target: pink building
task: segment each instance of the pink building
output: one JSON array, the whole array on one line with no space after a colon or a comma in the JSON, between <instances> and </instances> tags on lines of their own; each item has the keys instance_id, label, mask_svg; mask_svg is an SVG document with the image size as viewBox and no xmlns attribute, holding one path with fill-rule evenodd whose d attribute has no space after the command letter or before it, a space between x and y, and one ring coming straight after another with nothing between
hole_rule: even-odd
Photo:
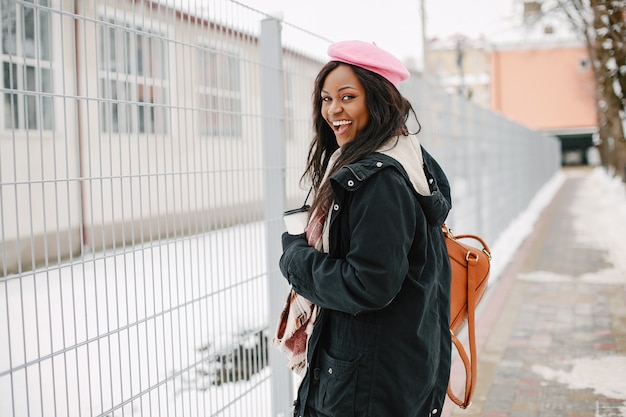
<instances>
[{"instance_id":1,"label":"pink building","mask_svg":"<svg viewBox=\"0 0 626 417\"><path fill-rule=\"evenodd\" d=\"M492 86L491 105L493 110L503 113L512 119L537 130L559 132L584 130L588 131L596 126L593 79L586 50L574 46L550 49L514 50L498 50L493 52L491 57L492 71Z\"/></svg>"},{"instance_id":2,"label":"pink building","mask_svg":"<svg viewBox=\"0 0 626 417\"><path fill-rule=\"evenodd\" d=\"M513 120L534 129L559 137L562 143L563 163L588 163L588 153L592 145L592 136L597 130L597 122L594 95L594 81L586 49L577 44L556 42L554 43L501 46L491 52L491 108Z\"/></svg>"},{"instance_id":3,"label":"pink building","mask_svg":"<svg viewBox=\"0 0 626 417\"><path fill-rule=\"evenodd\" d=\"M511 25L475 40L466 39L459 35L455 38L430 41L427 63L428 70L439 85L450 92L462 92L470 100L481 106L497 112L516 122L549 135L556 136L562 141L563 164L597 163L597 151L593 145L593 136L597 131L597 121L594 94L594 81L588 53L582 40L573 32L567 18L556 11L544 12L540 1L519 1Z\"/></svg>"}]
</instances>

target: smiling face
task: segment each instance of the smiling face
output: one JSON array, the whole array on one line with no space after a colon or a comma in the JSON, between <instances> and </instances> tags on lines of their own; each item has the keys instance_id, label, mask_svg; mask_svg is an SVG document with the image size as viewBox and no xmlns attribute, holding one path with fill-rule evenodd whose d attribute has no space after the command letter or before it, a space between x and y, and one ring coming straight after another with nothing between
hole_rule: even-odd
<instances>
[{"instance_id":1,"label":"smiling face","mask_svg":"<svg viewBox=\"0 0 626 417\"><path fill-rule=\"evenodd\" d=\"M352 69L346 65L340 65L330 72L325 79L321 91L321 115L330 126L335 134L337 143L340 147L349 142L353 141L357 136L367 126L369 119L365 90Z\"/></svg>"}]
</instances>

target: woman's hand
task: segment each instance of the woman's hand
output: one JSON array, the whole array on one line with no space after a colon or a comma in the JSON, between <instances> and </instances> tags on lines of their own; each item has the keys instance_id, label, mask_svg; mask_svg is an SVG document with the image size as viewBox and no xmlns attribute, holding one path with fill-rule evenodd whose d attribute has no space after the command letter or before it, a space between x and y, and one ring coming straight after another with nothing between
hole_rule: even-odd
<instances>
[{"instance_id":1,"label":"woman's hand","mask_svg":"<svg viewBox=\"0 0 626 417\"><path fill-rule=\"evenodd\" d=\"M306 234L304 233L296 235L292 235L287 232L284 232L282 236L282 246L283 252L285 251L287 247L288 247L295 242L301 239L306 240Z\"/></svg>"}]
</instances>

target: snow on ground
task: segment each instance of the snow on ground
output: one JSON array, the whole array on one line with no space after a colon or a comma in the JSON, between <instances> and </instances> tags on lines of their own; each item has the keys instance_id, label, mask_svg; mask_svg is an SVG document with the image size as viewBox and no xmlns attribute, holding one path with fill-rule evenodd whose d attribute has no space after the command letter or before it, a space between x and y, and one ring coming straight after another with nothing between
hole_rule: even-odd
<instances>
[{"instance_id":1,"label":"snow on ground","mask_svg":"<svg viewBox=\"0 0 626 417\"><path fill-rule=\"evenodd\" d=\"M539 191L532 200L526 210L516 217L506 229L502 231L494 243L489 245L493 256L490 270L489 285L493 286L516 252L523 242L531 233L536 222L542 211L550 202L565 180L564 174L559 170Z\"/></svg>"},{"instance_id":2,"label":"snow on ground","mask_svg":"<svg viewBox=\"0 0 626 417\"><path fill-rule=\"evenodd\" d=\"M263 224L258 223L239 226L197 237L150 243L143 247L120 249L72 264L26 274L18 279L9 279L0 288L0 315L0 351L0 416L176 416L215 415L220 410L226 410L219 416L269 415L269 370L253 375L250 380L218 386L214 384L215 357L228 352L246 334L254 347L254 337L267 324L267 308L264 248L257 242L264 242ZM242 411L242 407L256 411L252 413Z\"/></svg>"},{"instance_id":3,"label":"snow on ground","mask_svg":"<svg viewBox=\"0 0 626 417\"><path fill-rule=\"evenodd\" d=\"M533 365L532 370L547 380L555 381L568 386L571 390L592 389L597 394L610 398L626 400L626 361L626 356L607 356L598 358L581 358L573 361L571 370L566 371L538 365Z\"/></svg>"},{"instance_id":4,"label":"snow on ground","mask_svg":"<svg viewBox=\"0 0 626 417\"><path fill-rule=\"evenodd\" d=\"M574 227L575 244L579 247L605 251L609 267L595 272L574 276L545 271L536 271L518 276L519 279L537 282L568 283L582 283L596 285L617 285L623 287L626 283L626 225L626 190L623 183L618 178L609 178L602 169L596 168L591 175L585 177L582 185L577 191L577 201L569 209L575 218ZM585 357L573 359L569 365L569 371L536 365L531 369L546 380L551 380L567 385L571 390L590 389L597 394L625 401L621 414L626 417L626 356L612 355L601 357Z\"/></svg>"},{"instance_id":5,"label":"snow on ground","mask_svg":"<svg viewBox=\"0 0 626 417\"><path fill-rule=\"evenodd\" d=\"M612 267L574 277L547 271L539 271L523 274L518 278L529 281L554 282L575 282L626 285L626 240L626 195L624 184L617 178L609 178L601 168L596 168L591 175L586 176L581 188L577 190L578 196L577 204L573 204L569 209L574 218L574 232L575 244L582 248L601 250L606 252L607 262Z\"/></svg>"},{"instance_id":6,"label":"snow on ground","mask_svg":"<svg viewBox=\"0 0 626 417\"><path fill-rule=\"evenodd\" d=\"M127 252L109 253L84 263L73 264L8 281L0 287L0 298L7 308L0 308L0 334L7 335L0 340L0 416L51 415L76 416L190 416L203 415L238 416L247 415L270 416L270 370L265 369L243 380L218 386L211 383L208 360L231 346L243 333L252 335L268 326L265 267L264 233L263 223L240 226L189 239L156 243ZM575 224L581 241L594 247L610 248L611 263L625 276L624 237L626 233L626 199L623 186L597 169L586 183L584 204L572 209L581 220ZM490 285L494 284L515 251L532 230L536 219L565 179L560 172L542 188L526 210L490 246L494 255ZM617 281L615 274L607 273L604 279ZM542 279L571 279L546 275ZM11 368L16 369L11 375L3 371ZM569 378L559 374L560 381ZM271 317L270 330L275 325Z\"/></svg>"}]
</instances>

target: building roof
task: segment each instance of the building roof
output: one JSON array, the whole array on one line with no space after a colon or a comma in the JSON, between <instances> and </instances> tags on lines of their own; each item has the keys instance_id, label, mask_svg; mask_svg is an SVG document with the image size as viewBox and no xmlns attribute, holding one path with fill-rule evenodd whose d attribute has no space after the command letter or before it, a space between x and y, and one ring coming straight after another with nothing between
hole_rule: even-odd
<instances>
[{"instance_id":1,"label":"building roof","mask_svg":"<svg viewBox=\"0 0 626 417\"><path fill-rule=\"evenodd\" d=\"M570 46L582 46L583 42L579 34L575 32L572 24L561 10L553 10L549 12L543 11L537 14L528 16L522 15L518 22L506 30L490 34L489 39L498 49L526 47L531 49Z\"/></svg>"},{"instance_id":2,"label":"building roof","mask_svg":"<svg viewBox=\"0 0 626 417\"><path fill-rule=\"evenodd\" d=\"M483 49L487 50L494 49L545 49L569 47L580 47L584 45L584 40L576 31L564 12L554 5L552 1L523 1L518 3L518 9L512 17L500 21L494 26L485 29L483 34L474 38L470 38L460 32L445 38L431 38L428 46L433 50L445 50L456 49L459 41L464 42L465 49Z\"/></svg>"}]
</instances>

